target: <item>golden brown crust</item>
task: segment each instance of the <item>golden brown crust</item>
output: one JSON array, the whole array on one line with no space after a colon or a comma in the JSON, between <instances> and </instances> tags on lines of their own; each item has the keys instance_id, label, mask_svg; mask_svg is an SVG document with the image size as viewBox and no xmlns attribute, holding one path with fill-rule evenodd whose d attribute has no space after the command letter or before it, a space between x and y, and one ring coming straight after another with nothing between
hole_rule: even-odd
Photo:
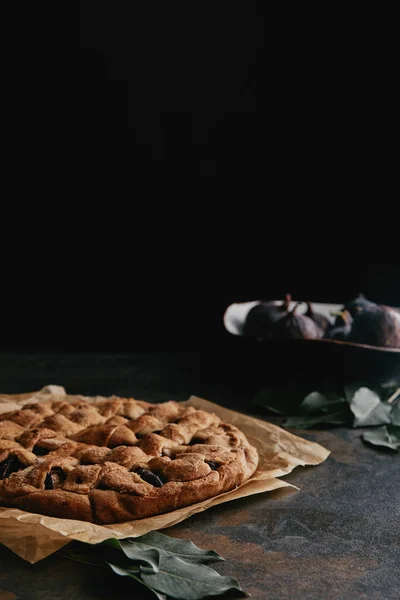
<instances>
[{"instance_id":1,"label":"golden brown crust","mask_svg":"<svg viewBox=\"0 0 400 600\"><path fill-rule=\"evenodd\" d=\"M152 516L196 503L232 489L240 485L255 472L258 461L257 452L237 428L222 422L216 415L171 401L156 405L131 399L113 397L94 401L76 399L71 402L59 401L28 404L20 410L0 415L0 505L15 507L56 517L71 518L107 524Z\"/></svg>"},{"instance_id":2,"label":"golden brown crust","mask_svg":"<svg viewBox=\"0 0 400 600\"><path fill-rule=\"evenodd\" d=\"M0 422L0 440L14 440L25 431L24 427L23 427L12 421L5 420Z\"/></svg>"},{"instance_id":3,"label":"golden brown crust","mask_svg":"<svg viewBox=\"0 0 400 600\"><path fill-rule=\"evenodd\" d=\"M88 521L93 521L90 501L88 495L77 494L61 490L48 490L44 491L38 491L21 497L15 505L22 510L44 514L54 517L74 519Z\"/></svg>"}]
</instances>

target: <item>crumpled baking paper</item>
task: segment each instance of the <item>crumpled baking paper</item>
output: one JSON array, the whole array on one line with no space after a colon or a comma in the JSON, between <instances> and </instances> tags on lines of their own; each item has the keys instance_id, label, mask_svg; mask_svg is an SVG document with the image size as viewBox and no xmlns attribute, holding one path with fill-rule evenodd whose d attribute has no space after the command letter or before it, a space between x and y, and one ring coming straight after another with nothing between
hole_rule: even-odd
<instances>
[{"instance_id":1,"label":"crumpled baking paper","mask_svg":"<svg viewBox=\"0 0 400 600\"><path fill-rule=\"evenodd\" d=\"M193 395L185 404L217 414L222 420L237 426L247 437L250 443L256 447L260 458L258 468L254 475L241 486L233 490L190 506L167 513L144 519L103 526L84 521L56 518L9 508L0 508L0 542L30 563L34 563L57 551L72 540L95 544L111 538L137 537L154 530L160 530L176 524L198 513L225 502L287 486L295 487L278 478L289 473L297 466L318 465L326 459L330 452L320 445L303 439L267 422L225 408ZM59 399L68 400L83 398L93 402L100 397L68 396L62 386L48 385L38 392L16 395L0 395L0 413L17 409L26 403L46 401Z\"/></svg>"}]
</instances>

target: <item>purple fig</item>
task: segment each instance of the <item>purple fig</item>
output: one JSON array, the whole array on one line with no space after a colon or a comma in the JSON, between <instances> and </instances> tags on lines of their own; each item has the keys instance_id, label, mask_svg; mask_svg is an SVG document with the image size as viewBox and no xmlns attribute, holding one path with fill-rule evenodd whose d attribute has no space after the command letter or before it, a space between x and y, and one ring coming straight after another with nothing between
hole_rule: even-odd
<instances>
[{"instance_id":1,"label":"purple fig","mask_svg":"<svg viewBox=\"0 0 400 600\"><path fill-rule=\"evenodd\" d=\"M305 315L297 315L296 312L300 303L297 303L291 312L282 317L274 323L273 335L274 339L280 340L307 339L318 339L322 338L323 332L312 319Z\"/></svg>"},{"instance_id":2,"label":"purple fig","mask_svg":"<svg viewBox=\"0 0 400 600\"><path fill-rule=\"evenodd\" d=\"M274 323L287 314L291 300L291 296L287 293L281 305L274 302L262 302L251 309L248 314L243 329L243 335L250 337L255 337L259 339L270 339L272 336L272 332Z\"/></svg>"},{"instance_id":3,"label":"purple fig","mask_svg":"<svg viewBox=\"0 0 400 600\"><path fill-rule=\"evenodd\" d=\"M329 319L323 315L314 311L311 302L307 302L307 307L308 307L307 311L305 315L314 321L323 332L327 331L331 326L331 323Z\"/></svg>"},{"instance_id":4,"label":"purple fig","mask_svg":"<svg viewBox=\"0 0 400 600\"><path fill-rule=\"evenodd\" d=\"M350 313L353 318L358 314L366 309L372 308L377 306L376 304L370 301L365 298L364 294L359 293L357 297L349 302L343 308Z\"/></svg>"},{"instance_id":5,"label":"purple fig","mask_svg":"<svg viewBox=\"0 0 400 600\"><path fill-rule=\"evenodd\" d=\"M355 316L348 339L352 342L357 343L389 348L400 348L400 321L396 316L393 310L387 307L380 305L376 305L360 312Z\"/></svg>"}]
</instances>

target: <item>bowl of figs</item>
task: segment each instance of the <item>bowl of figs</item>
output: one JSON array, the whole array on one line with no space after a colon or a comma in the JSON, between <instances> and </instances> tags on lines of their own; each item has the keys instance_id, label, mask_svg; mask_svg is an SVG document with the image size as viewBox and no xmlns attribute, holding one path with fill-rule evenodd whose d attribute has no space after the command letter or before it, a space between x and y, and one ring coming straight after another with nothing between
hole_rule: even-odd
<instances>
[{"instance_id":1,"label":"bowl of figs","mask_svg":"<svg viewBox=\"0 0 400 600\"><path fill-rule=\"evenodd\" d=\"M281 300L257 301L234 303L226 308L223 320L233 353L237 361L235 371L255 380L264 379L266 374L270 380L286 378L286 380L301 376L315 380L354 380L378 384L400 382L400 309L373 302L362 294L342 304L338 304L304 301L292 298L289 293Z\"/></svg>"}]
</instances>

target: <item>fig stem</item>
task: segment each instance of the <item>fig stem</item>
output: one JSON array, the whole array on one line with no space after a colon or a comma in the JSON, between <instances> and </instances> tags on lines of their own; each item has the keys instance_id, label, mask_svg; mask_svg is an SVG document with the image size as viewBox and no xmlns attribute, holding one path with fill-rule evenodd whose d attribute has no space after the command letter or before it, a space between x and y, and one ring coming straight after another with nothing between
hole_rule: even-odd
<instances>
[{"instance_id":1,"label":"fig stem","mask_svg":"<svg viewBox=\"0 0 400 600\"><path fill-rule=\"evenodd\" d=\"M299 306L299 305L303 303L300 301L296 303L296 304L290 313L290 315L294 315L295 313L295 312Z\"/></svg>"},{"instance_id":2,"label":"fig stem","mask_svg":"<svg viewBox=\"0 0 400 600\"><path fill-rule=\"evenodd\" d=\"M289 308L292 298L291 294L287 293L286 293L284 298L283 305L288 312Z\"/></svg>"},{"instance_id":3,"label":"fig stem","mask_svg":"<svg viewBox=\"0 0 400 600\"><path fill-rule=\"evenodd\" d=\"M391 404L392 403L400 396L400 386L390 397L387 401L387 403Z\"/></svg>"}]
</instances>

